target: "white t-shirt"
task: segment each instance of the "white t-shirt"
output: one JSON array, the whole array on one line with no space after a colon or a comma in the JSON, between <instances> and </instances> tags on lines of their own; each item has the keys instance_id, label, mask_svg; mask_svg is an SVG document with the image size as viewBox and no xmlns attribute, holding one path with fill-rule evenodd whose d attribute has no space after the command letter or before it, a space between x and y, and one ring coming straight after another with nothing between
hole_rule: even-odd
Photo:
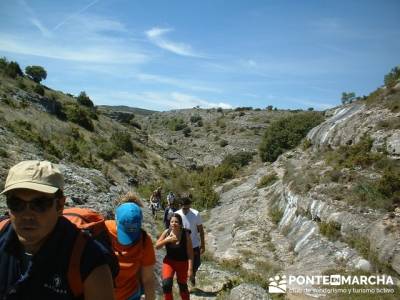
<instances>
[{"instance_id":1,"label":"white t-shirt","mask_svg":"<svg viewBox=\"0 0 400 300\"><path fill-rule=\"evenodd\" d=\"M198 211L194 209L190 208L187 214L185 215L181 209L176 212L182 216L183 226L185 228L191 230L191 236L192 244L193 248L198 247L200 247L201 243L199 232L197 228L198 225L202 225L202 220L200 215Z\"/></svg>"}]
</instances>

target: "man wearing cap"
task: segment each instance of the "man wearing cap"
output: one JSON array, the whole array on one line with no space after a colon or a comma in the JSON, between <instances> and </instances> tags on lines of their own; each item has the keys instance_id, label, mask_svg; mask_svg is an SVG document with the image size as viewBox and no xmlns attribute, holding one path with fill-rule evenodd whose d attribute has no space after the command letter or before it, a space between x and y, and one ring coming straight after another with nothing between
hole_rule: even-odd
<instances>
[{"instance_id":1,"label":"man wearing cap","mask_svg":"<svg viewBox=\"0 0 400 300\"><path fill-rule=\"evenodd\" d=\"M5 188L1 194L6 196L9 218L0 222L0 299L47 299L52 300L65 299L105 300L114 299L112 276L103 251L93 240L87 239L82 254L80 268L80 274L83 285L83 295L74 295L69 285L67 275L73 246L78 235L82 233L69 221L61 216L66 198L63 194L64 179L58 168L49 161L23 161L11 168L6 179Z\"/></svg>"},{"instance_id":2,"label":"man wearing cap","mask_svg":"<svg viewBox=\"0 0 400 300\"><path fill-rule=\"evenodd\" d=\"M109 231L115 253L118 257L120 269L118 276L116 278L115 296L116 300L135 300L140 299L143 290L146 299L155 300L155 280L154 276L155 254L151 238L145 231L141 229L142 223L142 210L136 203L128 202L118 206L115 211L115 216L116 220L110 220L106 221L106 225Z\"/></svg>"},{"instance_id":3,"label":"man wearing cap","mask_svg":"<svg viewBox=\"0 0 400 300\"><path fill-rule=\"evenodd\" d=\"M196 273L201 264L201 256L205 251L205 247L204 230L202 224L202 220L200 215L198 211L192 208L191 209L192 198L191 194L187 193L181 196L181 200L182 208L176 212L182 216L183 224L186 229L190 230L191 234L190 234L192 242L194 258L193 259L193 274L189 281L191 285L191 289L192 291L196 284L195 279Z\"/></svg>"}]
</instances>

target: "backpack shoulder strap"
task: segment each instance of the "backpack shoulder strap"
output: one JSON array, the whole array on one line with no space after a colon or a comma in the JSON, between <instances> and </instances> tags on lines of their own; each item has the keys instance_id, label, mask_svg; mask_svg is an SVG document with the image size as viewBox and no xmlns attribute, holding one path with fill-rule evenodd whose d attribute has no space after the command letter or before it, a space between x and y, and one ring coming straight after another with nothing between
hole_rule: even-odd
<instances>
[{"instance_id":1,"label":"backpack shoulder strap","mask_svg":"<svg viewBox=\"0 0 400 300\"><path fill-rule=\"evenodd\" d=\"M69 285L72 292L75 297L77 297L83 294L83 284L80 271L81 259L87 240L87 237L85 233L81 231L79 231L78 235L75 241L73 246L69 264L67 276Z\"/></svg>"},{"instance_id":2,"label":"backpack shoulder strap","mask_svg":"<svg viewBox=\"0 0 400 300\"><path fill-rule=\"evenodd\" d=\"M10 221L10 220L8 216L4 216L0 217L0 232L1 232L9 225Z\"/></svg>"}]
</instances>

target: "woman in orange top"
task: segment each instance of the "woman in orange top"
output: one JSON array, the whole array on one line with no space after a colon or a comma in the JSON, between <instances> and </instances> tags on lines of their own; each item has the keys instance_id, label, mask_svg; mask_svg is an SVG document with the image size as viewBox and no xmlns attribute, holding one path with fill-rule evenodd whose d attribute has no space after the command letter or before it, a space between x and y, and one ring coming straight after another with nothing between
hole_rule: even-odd
<instances>
[{"instance_id":1,"label":"woman in orange top","mask_svg":"<svg viewBox=\"0 0 400 300\"><path fill-rule=\"evenodd\" d=\"M140 207L134 203L124 203L117 207L115 213L116 220L107 220L106 224L110 234L114 251L118 258L120 269L119 273L115 280L115 285L114 292L116 300L139 300L143 289L146 299L155 300L155 281L154 274L155 254L151 238L148 234L141 229L142 219L142 212ZM142 287L139 282L139 277L142 285Z\"/></svg>"}]
</instances>

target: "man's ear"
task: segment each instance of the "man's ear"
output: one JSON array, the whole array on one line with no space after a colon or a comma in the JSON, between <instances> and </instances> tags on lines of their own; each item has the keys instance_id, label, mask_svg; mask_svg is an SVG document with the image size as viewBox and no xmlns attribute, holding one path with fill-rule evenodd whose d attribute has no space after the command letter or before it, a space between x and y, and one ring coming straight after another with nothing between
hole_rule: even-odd
<instances>
[{"instance_id":1,"label":"man's ear","mask_svg":"<svg viewBox=\"0 0 400 300\"><path fill-rule=\"evenodd\" d=\"M57 199L56 206L57 211L59 215L63 215L62 214L64 208L64 206L66 199L65 195L64 197Z\"/></svg>"}]
</instances>

